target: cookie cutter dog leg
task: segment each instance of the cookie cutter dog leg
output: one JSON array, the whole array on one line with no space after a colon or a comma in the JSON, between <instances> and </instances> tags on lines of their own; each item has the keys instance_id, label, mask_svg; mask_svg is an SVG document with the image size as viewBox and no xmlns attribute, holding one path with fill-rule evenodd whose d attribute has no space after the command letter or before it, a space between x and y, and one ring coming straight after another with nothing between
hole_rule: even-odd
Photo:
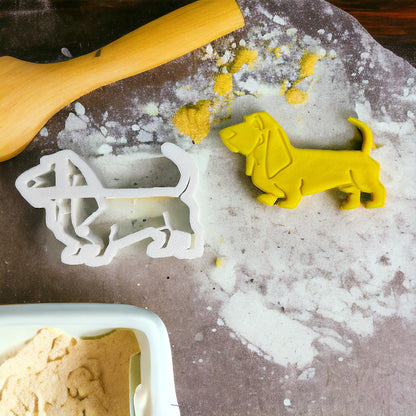
<instances>
[{"instance_id":1,"label":"cookie cutter dog leg","mask_svg":"<svg viewBox=\"0 0 416 416\"><path fill-rule=\"evenodd\" d=\"M176 165L180 174L180 178L176 186L144 188L105 188L93 170L82 158L72 151L66 150L42 157L39 164L20 175L16 181L16 187L22 195L33 207L46 209L46 225L65 246L61 255L62 261L67 264L85 264L91 266L98 266L110 263L119 250L140 241L151 238L146 251L149 256L157 258L173 256L180 259L191 259L203 255L203 231L198 218L198 205L194 198L194 192L197 184L198 170L192 158L179 147L171 143L164 143L161 147L162 154ZM109 208L112 200L131 200L141 202L173 199L179 199L187 207L189 228L185 230L175 227L171 220L173 213L167 209L160 213L162 224L157 226L149 226L133 229L126 235L120 234L120 226L114 222L104 234L97 233L96 224Z\"/></svg>"}]
</instances>

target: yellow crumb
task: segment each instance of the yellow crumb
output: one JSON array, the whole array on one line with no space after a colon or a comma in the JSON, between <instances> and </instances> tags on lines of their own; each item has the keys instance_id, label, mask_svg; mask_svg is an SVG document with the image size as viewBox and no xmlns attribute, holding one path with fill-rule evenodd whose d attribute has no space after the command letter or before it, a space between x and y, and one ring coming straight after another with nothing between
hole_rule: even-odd
<instances>
[{"instance_id":1,"label":"yellow crumb","mask_svg":"<svg viewBox=\"0 0 416 416\"><path fill-rule=\"evenodd\" d=\"M280 58L281 56L281 49L278 47L273 50L273 51L276 57L276 58Z\"/></svg>"},{"instance_id":2,"label":"yellow crumb","mask_svg":"<svg viewBox=\"0 0 416 416\"><path fill-rule=\"evenodd\" d=\"M286 80L281 84L281 87L279 93L280 95L284 95L286 93L287 89Z\"/></svg>"},{"instance_id":3,"label":"yellow crumb","mask_svg":"<svg viewBox=\"0 0 416 416\"><path fill-rule=\"evenodd\" d=\"M215 263L217 268L218 267L222 267L224 264L223 259L221 257L217 257Z\"/></svg>"},{"instance_id":4,"label":"yellow crumb","mask_svg":"<svg viewBox=\"0 0 416 416\"><path fill-rule=\"evenodd\" d=\"M290 104L300 104L306 101L307 99L307 93L304 92L295 87L291 87L291 88L287 90L285 95L287 100Z\"/></svg>"},{"instance_id":5,"label":"yellow crumb","mask_svg":"<svg viewBox=\"0 0 416 416\"><path fill-rule=\"evenodd\" d=\"M250 50L243 47L239 47L236 52L234 59L230 64L228 64L227 68L230 73L235 73L240 70L242 66L246 64L249 68L253 68L255 66L255 62L258 56L258 52L254 50Z\"/></svg>"},{"instance_id":6,"label":"yellow crumb","mask_svg":"<svg viewBox=\"0 0 416 416\"><path fill-rule=\"evenodd\" d=\"M315 67L316 63L324 57L322 55L314 54L307 53L305 52L299 64L300 64L300 68L299 79L303 79L313 74Z\"/></svg>"},{"instance_id":7,"label":"yellow crumb","mask_svg":"<svg viewBox=\"0 0 416 416\"><path fill-rule=\"evenodd\" d=\"M326 55L321 53L321 55L313 53L304 52L303 56L299 63L300 67L299 76L297 80L292 83L292 87L286 90L283 83L280 92L281 94L285 94L287 101L291 104L301 104L307 100L307 93L295 87L299 83L306 78L310 76L314 73L316 63Z\"/></svg>"},{"instance_id":8,"label":"yellow crumb","mask_svg":"<svg viewBox=\"0 0 416 416\"><path fill-rule=\"evenodd\" d=\"M214 86L213 88L215 93L221 96L225 96L230 94L231 92L232 94L233 87L233 83L232 74L228 73L220 73L222 74L217 74L214 79Z\"/></svg>"},{"instance_id":9,"label":"yellow crumb","mask_svg":"<svg viewBox=\"0 0 416 416\"><path fill-rule=\"evenodd\" d=\"M173 122L178 131L190 137L195 143L199 143L203 139L209 134L210 126L210 100L201 100L194 104L187 104L180 108L173 117Z\"/></svg>"}]
</instances>

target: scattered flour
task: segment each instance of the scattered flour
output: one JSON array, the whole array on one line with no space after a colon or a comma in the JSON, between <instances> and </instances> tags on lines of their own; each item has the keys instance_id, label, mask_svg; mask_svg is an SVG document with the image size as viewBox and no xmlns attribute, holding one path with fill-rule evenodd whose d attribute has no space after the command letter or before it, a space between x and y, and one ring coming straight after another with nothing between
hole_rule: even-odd
<instances>
[{"instance_id":1,"label":"scattered flour","mask_svg":"<svg viewBox=\"0 0 416 416\"><path fill-rule=\"evenodd\" d=\"M97 154L100 155L110 154L111 153L113 149L112 146L111 146L107 144L103 144L99 146L97 150Z\"/></svg>"},{"instance_id":2,"label":"scattered flour","mask_svg":"<svg viewBox=\"0 0 416 416\"><path fill-rule=\"evenodd\" d=\"M79 102L75 102L74 107L75 111L78 116L82 116L85 115L85 107Z\"/></svg>"},{"instance_id":3,"label":"scattered flour","mask_svg":"<svg viewBox=\"0 0 416 416\"><path fill-rule=\"evenodd\" d=\"M298 377L298 380L302 381L306 380L310 380L314 378L315 376L316 370L314 367L310 367L302 372Z\"/></svg>"},{"instance_id":4,"label":"scattered flour","mask_svg":"<svg viewBox=\"0 0 416 416\"><path fill-rule=\"evenodd\" d=\"M285 398L283 402L286 407L292 406L290 405L292 404L290 399L289 398Z\"/></svg>"},{"instance_id":5,"label":"scattered flour","mask_svg":"<svg viewBox=\"0 0 416 416\"><path fill-rule=\"evenodd\" d=\"M70 113L66 121L65 126L66 131L72 132L73 131L85 130L87 127L87 123L74 113Z\"/></svg>"},{"instance_id":6,"label":"scattered flour","mask_svg":"<svg viewBox=\"0 0 416 416\"><path fill-rule=\"evenodd\" d=\"M200 50L200 61L192 75L166 83L147 103L144 96L133 97L127 119L109 112L96 121L79 102L68 116L64 131L59 132L58 145L92 158L107 152L112 165L122 164L119 154L145 150L158 152L158 145L164 141L171 141L188 150L197 161L200 171L200 183L197 196L201 209L201 220L206 231L206 256L212 258L212 267L206 267L201 290L209 302L220 303L217 325L229 328L231 337L239 340L252 351L283 366L292 365L303 371L298 380L312 380L315 374L314 359L327 350L346 357L354 348L353 339L372 335L379 320L393 316L414 320L416 300L414 243L415 227L414 218L416 187L408 185L408 180L415 177L415 112L416 94L415 71L403 66L403 87L391 78L397 61L385 58L388 53L371 40L356 46L356 50L344 50L343 46L355 32L362 33L358 26L337 27L318 22L306 33L296 28L296 16L274 15L265 3L242 1L244 13L251 18L244 30L208 45ZM386 207L375 211L362 209L345 212L338 210L341 197L338 192L324 192L304 199L295 211L263 206L255 202L256 190L245 175L242 156L232 154L219 142L218 129L242 121L243 115L262 110L267 111L278 120L295 146L340 149L351 148L358 132L346 121L349 116L357 116L372 127L377 147L370 154L382 164L381 180L389 192ZM180 107L207 99L210 103L210 134L197 145L175 129L171 119ZM233 76L232 96L220 97L213 91L214 76L225 71L224 67L232 61L240 47L259 52L254 67L245 66ZM282 93L299 81L301 59L309 47L328 51L316 64L312 75L295 86L308 92L308 100L298 105L290 105ZM107 136L98 127L109 121ZM329 5L324 11L327 19L334 13ZM216 258L222 258L222 267L215 267ZM219 288L213 294L213 283Z\"/></svg>"},{"instance_id":7,"label":"scattered flour","mask_svg":"<svg viewBox=\"0 0 416 416\"><path fill-rule=\"evenodd\" d=\"M68 58L72 58L72 54L71 53L68 49L69 48L64 47L62 49L61 47L61 52L64 56Z\"/></svg>"},{"instance_id":8,"label":"scattered flour","mask_svg":"<svg viewBox=\"0 0 416 416\"><path fill-rule=\"evenodd\" d=\"M226 324L237 332L242 337L251 341L256 339L255 348L251 343L251 350L260 354L265 353L273 357L276 362L282 365L295 364L302 367L310 363L316 351L312 345L317 336L313 331L298 322L287 317L281 312L267 308L264 304L264 300L258 293L253 291L246 293L240 291L233 294L220 312L223 317ZM299 358L299 351L308 352ZM275 342L276 336L278 333L278 342ZM261 349L257 346L261 345Z\"/></svg>"},{"instance_id":9,"label":"scattered flour","mask_svg":"<svg viewBox=\"0 0 416 416\"><path fill-rule=\"evenodd\" d=\"M144 110L145 113L151 116L157 116L159 113L159 109L156 103L149 103L145 105L143 110Z\"/></svg>"}]
</instances>

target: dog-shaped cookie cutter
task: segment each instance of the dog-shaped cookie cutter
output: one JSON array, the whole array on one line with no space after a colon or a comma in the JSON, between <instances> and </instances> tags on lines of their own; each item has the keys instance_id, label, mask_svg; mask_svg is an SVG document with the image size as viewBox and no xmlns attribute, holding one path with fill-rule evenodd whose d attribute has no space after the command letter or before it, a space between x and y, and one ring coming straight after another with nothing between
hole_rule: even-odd
<instances>
[{"instance_id":1,"label":"dog-shaped cookie cutter","mask_svg":"<svg viewBox=\"0 0 416 416\"><path fill-rule=\"evenodd\" d=\"M164 143L161 147L162 154L176 165L180 174L180 178L176 186L116 189L104 187L91 167L78 155L69 149L41 157L39 164L20 175L16 181L16 187L22 195L33 207L46 209L46 225L65 246L61 255L62 262L68 264L85 264L91 266L100 266L110 263L120 249L149 238L153 240L147 245L146 253L151 257L157 258L173 256L180 259L191 259L201 256L203 252L203 231L198 218L198 207L193 195L197 182L198 170L192 158L179 147L171 143ZM120 224L110 222L111 226L103 220L111 204L124 202L134 204L133 216L127 212L122 216L129 219L120 234ZM179 205L186 205L181 217L176 223L181 224L181 228L173 226L172 219L176 213L165 208ZM141 205L145 212L140 214Z\"/></svg>"},{"instance_id":2,"label":"dog-shaped cookie cutter","mask_svg":"<svg viewBox=\"0 0 416 416\"><path fill-rule=\"evenodd\" d=\"M244 122L220 130L220 137L227 148L232 151L243 154L246 158L246 175L251 176L253 184L264 192L256 198L259 202L270 206L276 203L283 208L296 208L303 197L309 195L331 189L337 188L349 195L341 205L341 209L355 209L361 204L361 192L371 194L371 199L363 203L366 208L374 208L384 206L386 195L385 189L379 179L380 164L370 157L369 153L373 146L372 133L369 127L360 120L351 117L347 120L359 129L363 138L362 150L336 150L302 149L293 147L281 126L266 112L259 112L244 117Z\"/></svg>"}]
</instances>

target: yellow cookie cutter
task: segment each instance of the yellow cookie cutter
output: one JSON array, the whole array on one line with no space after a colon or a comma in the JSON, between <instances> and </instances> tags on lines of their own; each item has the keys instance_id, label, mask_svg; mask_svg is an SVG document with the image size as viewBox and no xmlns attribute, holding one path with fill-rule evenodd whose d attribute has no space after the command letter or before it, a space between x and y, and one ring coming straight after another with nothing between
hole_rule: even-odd
<instances>
[{"instance_id":1,"label":"yellow cookie cutter","mask_svg":"<svg viewBox=\"0 0 416 416\"><path fill-rule=\"evenodd\" d=\"M266 205L273 205L277 202L280 207L287 208L296 208L302 197L327 190L337 188L349 195L341 205L341 209L353 209L359 207L361 200L361 192L371 194L371 199L363 203L366 208L375 208L384 206L386 195L385 189L379 179L380 164L370 157L369 153L373 146L373 142L371 129L360 120L351 117L347 120L359 129L363 138L362 150L336 150L300 149L292 146L286 134L280 125L266 112L259 112L244 117L244 122L222 129L219 133L223 142L230 151L243 154L246 158L246 175L251 176L253 184L265 193L257 196L258 201Z\"/></svg>"}]
</instances>

